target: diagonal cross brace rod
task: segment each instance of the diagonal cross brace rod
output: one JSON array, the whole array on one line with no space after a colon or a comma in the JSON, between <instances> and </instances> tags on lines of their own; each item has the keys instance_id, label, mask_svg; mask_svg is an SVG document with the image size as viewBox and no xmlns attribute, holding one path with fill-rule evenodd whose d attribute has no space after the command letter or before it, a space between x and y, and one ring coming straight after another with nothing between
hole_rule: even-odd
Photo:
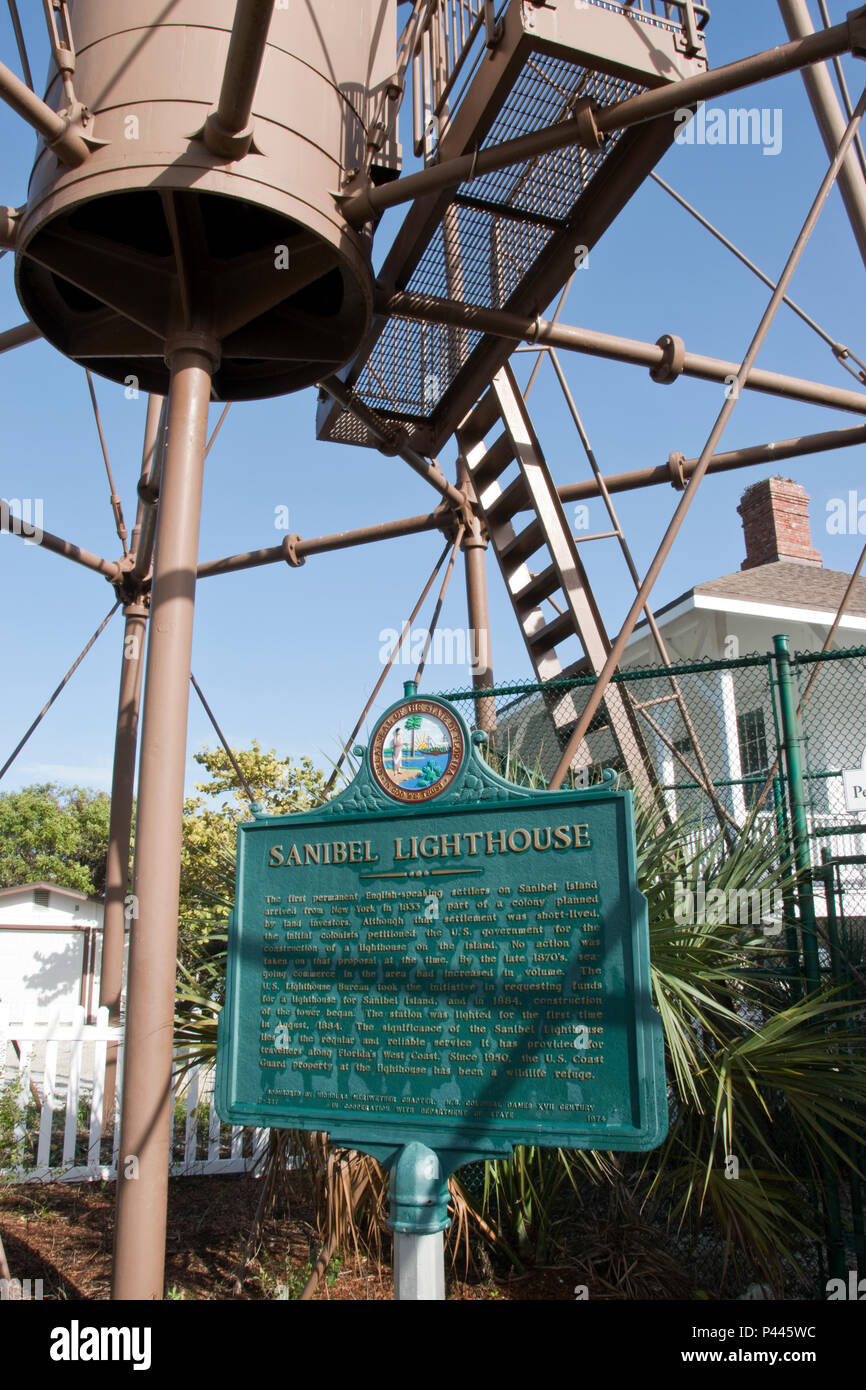
<instances>
[{"instance_id":1,"label":"diagonal cross brace rod","mask_svg":"<svg viewBox=\"0 0 866 1390\"><path fill-rule=\"evenodd\" d=\"M734 243L669 184L652 170L649 176L701 225L772 291L776 283ZM828 345L838 361L866 384L866 365L861 358L840 343L795 301L786 294L784 302L795 313ZM853 357L862 370L859 374L847 364L847 357Z\"/></svg>"},{"instance_id":2,"label":"diagonal cross brace rod","mask_svg":"<svg viewBox=\"0 0 866 1390\"><path fill-rule=\"evenodd\" d=\"M324 789L325 797L329 795L345 759L392 666L395 662L413 622L417 616L448 554L450 545L446 543L410 616L405 622L399 638L388 658L371 694L342 750Z\"/></svg>"},{"instance_id":3,"label":"diagonal cross brace rod","mask_svg":"<svg viewBox=\"0 0 866 1390\"><path fill-rule=\"evenodd\" d=\"M120 605L119 599L111 609L54 691L0 770L1 780L40 723L47 714L108 624Z\"/></svg>"},{"instance_id":4,"label":"diagonal cross brace rod","mask_svg":"<svg viewBox=\"0 0 866 1390\"><path fill-rule=\"evenodd\" d=\"M193 673L190 671L190 681L211 724L214 729L238 779L250 802L255 803L256 797L221 729Z\"/></svg>"},{"instance_id":5,"label":"diagonal cross brace rod","mask_svg":"<svg viewBox=\"0 0 866 1390\"><path fill-rule=\"evenodd\" d=\"M35 89L25 41L17 6L17 0L8 0L8 7L21 63L27 85L31 90Z\"/></svg>"},{"instance_id":6,"label":"diagonal cross brace rod","mask_svg":"<svg viewBox=\"0 0 866 1390\"><path fill-rule=\"evenodd\" d=\"M415 685L419 687L429 654L432 642L444 602L450 583L458 553L466 532L466 527L464 523L459 524L446 571L429 626L423 650L415 677Z\"/></svg>"},{"instance_id":7,"label":"diagonal cross brace rod","mask_svg":"<svg viewBox=\"0 0 866 1390\"><path fill-rule=\"evenodd\" d=\"M326 392L365 423L370 430L384 445L383 453L396 455L408 463L412 469L427 481L456 507L463 508L467 499L455 486L446 479L437 463L425 458L407 445L403 443L392 425L378 416L372 409L359 399L335 376L319 383L320 388Z\"/></svg>"},{"instance_id":8,"label":"diagonal cross brace rod","mask_svg":"<svg viewBox=\"0 0 866 1390\"><path fill-rule=\"evenodd\" d=\"M110 501L117 534L122 546L124 556L129 554L128 533L125 523L121 501L115 486L99 408L91 371L86 368L85 373L95 422L99 439L110 490Z\"/></svg>"},{"instance_id":9,"label":"diagonal cross brace rod","mask_svg":"<svg viewBox=\"0 0 866 1390\"><path fill-rule=\"evenodd\" d=\"M700 772L696 773L657 723L648 713L645 705L637 704L636 708L661 740L704 790L712 804L722 831L730 838L731 827L739 829L719 798L679 681L671 674L669 679L674 698L677 703L684 728L694 751ZM636 590L640 588L639 572L574 398L555 350L551 350L548 354L585 453L606 508L623 556ZM653 610L648 602L644 610L660 659L665 666L671 667L669 652Z\"/></svg>"},{"instance_id":10,"label":"diagonal cross brace rod","mask_svg":"<svg viewBox=\"0 0 866 1390\"><path fill-rule=\"evenodd\" d=\"M845 130L846 120L835 94L830 73L825 64L818 64L803 70L802 77L808 97L828 155L832 156ZM853 147L840 170L838 179L839 189L861 257L866 264L866 181ZM814 32L808 5L802 0L776 0L790 39L804 39Z\"/></svg>"}]
</instances>

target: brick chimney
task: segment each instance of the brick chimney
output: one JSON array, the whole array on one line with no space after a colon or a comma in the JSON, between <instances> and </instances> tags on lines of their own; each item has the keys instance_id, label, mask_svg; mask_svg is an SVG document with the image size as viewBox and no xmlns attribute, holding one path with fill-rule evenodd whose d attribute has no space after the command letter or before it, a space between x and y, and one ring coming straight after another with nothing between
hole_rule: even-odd
<instances>
[{"instance_id":1,"label":"brick chimney","mask_svg":"<svg viewBox=\"0 0 866 1390\"><path fill-rule=\"evenodd\" d=\"M738 511L742 519L746 545L746 558L740 568L746 570L780 561L819 566L823 563L821 554L812 547L808 506L810 498L801 486L788 479L773 477L753 484L743 494Z\"/></svg>"}]
</instances>

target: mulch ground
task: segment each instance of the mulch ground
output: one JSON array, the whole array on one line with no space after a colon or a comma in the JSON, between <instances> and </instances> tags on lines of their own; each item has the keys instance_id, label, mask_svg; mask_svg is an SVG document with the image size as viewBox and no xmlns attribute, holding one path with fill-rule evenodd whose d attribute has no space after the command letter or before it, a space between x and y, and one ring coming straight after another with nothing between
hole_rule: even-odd
<instances>
[{"instance_id":1,"label":"mulch ground","mask_svg":"<svg viewBox=\"0 0 866 1390\"><path fill-rule=\"evenodd\" d=\"M253 1224L260 1188L255 1179L244 1176L171 1179L169 1190L166 1295L169 1299L216 1300L239 1298L247 1300L298 1299L318 1250L311 1210L300 1185L284 1218L267 1222L246 1266L239 1294L235 1293L235 1283ZM114 1184L48 1184L5 1188L0 1194L0 1231L13 1279L42 1279L44 1299L103 1300L109 1298L114 1224ZM496 1275L490 1267L461 1278L450 1272L447 1290L448 1300L573 1300L574 1275L567 1269L542 1269L520 1278ZM394 1294L390 1274L376 1269L372 1263L355 1257L333 1260L313 1296L317 1300L391 1300Z\"/></svg>"}]
</instances>

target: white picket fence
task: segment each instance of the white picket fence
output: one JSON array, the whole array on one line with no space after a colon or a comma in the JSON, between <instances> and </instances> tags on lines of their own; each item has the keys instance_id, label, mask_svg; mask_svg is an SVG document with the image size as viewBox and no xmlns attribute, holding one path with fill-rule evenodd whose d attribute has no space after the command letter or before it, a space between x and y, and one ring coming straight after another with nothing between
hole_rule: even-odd
<instances>
[{"instance_id":1,"label":"white picket fence","mask_svg":"<svg viewBox=\"0 0 866 1390\"><path fill-rule=\"evenodd\" d=\"M40 1019L18 1016L0 1003L0 1088L18 1082L16 1103L22 1115L15 1138L24 1138L26 1112L38 1095L39 1117L36 1162L28 1161L8 1171L0 1169L0 1179L20 1183L53 1181L74 1182L115 1180L117 1173L119 1134L120 1079L122 1075L122 1029L109 1026L107 1009L99 1008L95 1024L88 1024L81 1005ZM182 1146L182 1157L171 1161L171 1176L225 1175L253 1170L267 1142L268 1130L247 1130L222 1124L214 1108L211 1073L197 1067L175 1078L172 1134L174 1154ZM118 1044L116 1109L113 1117L103 1115L104 1079L108 1046ZM112 1134L111 1162L103 1162L102 1143L105 1130ZM58 1163L60 1113L64 1112L61 1156ZM179 1109L182 1113L182 1136L176 1136ZM207 1115L207 1137L202 1136L203 1116Z\"/></svg>"}]
</instances>

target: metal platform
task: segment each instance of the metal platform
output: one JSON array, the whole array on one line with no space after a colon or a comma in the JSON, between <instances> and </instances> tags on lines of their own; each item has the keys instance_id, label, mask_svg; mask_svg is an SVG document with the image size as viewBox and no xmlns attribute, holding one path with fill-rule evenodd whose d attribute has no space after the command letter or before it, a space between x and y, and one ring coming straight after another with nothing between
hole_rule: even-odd
<instances>
[{"instance_id":1,"label":"metal platform","mask_svg":"<svg viewBox=\"0 0 866 1390\"><path fill-rule=\"evenodd\" d=\"M430 163L470 153L567 120L580 100L607 107L640 92L699 73L708 66L692 8L688 24L651 12L649 0L641 7L604 0L536 5L523 0L508 0L492 29L482 0L467 4L440 3L416 41L416 88L425 95L415 110L416 150ZM573 272L576 259L593 247L674 139L674 117L664 117L608 138L598 152L571 145L463 184L456 190L418 200L410 210L383 267L381 285L531 315L541 312ZM362 402L407 431L412 447L429 454L441 447L514 347L477 331L397 317L376 317L355 361L340 376ZM324 394L319 405L318 438L353 444L378 445L363 422ZM659 11L679 14L681 6L656 5ZM455 44L455 29L467 39L461 49Z\"/></svg>"}]
</instances>

